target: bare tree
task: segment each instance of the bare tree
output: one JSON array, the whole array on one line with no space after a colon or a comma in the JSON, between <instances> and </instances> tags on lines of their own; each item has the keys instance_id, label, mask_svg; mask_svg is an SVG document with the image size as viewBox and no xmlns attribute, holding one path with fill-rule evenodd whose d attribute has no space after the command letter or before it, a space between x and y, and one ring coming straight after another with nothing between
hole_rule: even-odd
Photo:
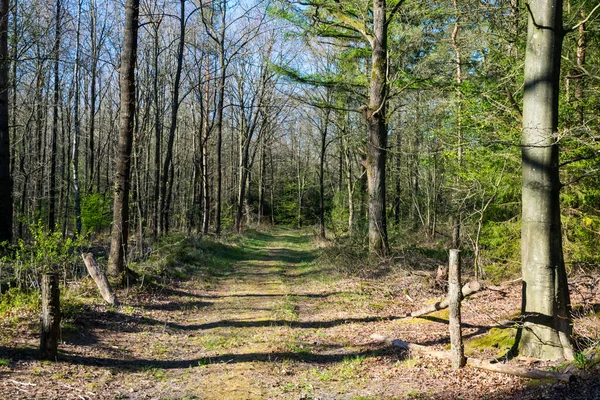
<instances>
[{"instance_id":1,"label":"bare tree","mask_svg":"<svg viewBox=\"0 0 600 400\"><path fill-rule=\"evenodd\" d=\"M53 112L50 159L49 202L48 226L50 230L54 230L56 223L55 215L56 189L56 166L59 123L60 80L59 72L60 70L59 65L61 38L61 17L62 9L61 0L56 0L56 7L55 33L53 54L54 60L54 89Z\"/></svg>"},{"instance_id":2,"label":"bare tree","mask_svg":"<svg viewBox=\"0 0 600 400\"><path fill-rule=\"evenodd\" d=\"M180 0L179 33L179 42L178 46L175 78L173 86L171 113L171 118L166 153L162 170L163 174L160 186L160 232L164 233L168 233L169 227L169 214L170 202L167 201L173 184L173 179L170 179L174 168L172 164L173 156L173 148L177 126L177 117L180 104L180 87L183 62L183 55L185 43L185 29L186 25L185 4L185 0Z\"/></svg>"},{"instance_id":3,"label":"bare tree","mask_svg":"<svg viewBox=\"0 0 600 400\"><path fill-rule=\"evenodd\" d=\"M12 180L10 172L10 150L9 117L8 90L9 90L8 73L9 68L8 39L9 0L1 0L0 3L0 189L0 216L0 241L12 241L12 220L13 214L12 191Z\"/></svg>"},{"instance_id":4,"label":"bare tree","mask_svg":"<svg viewBox=\"0 0 600 400\"><path fill-rule=\"evenodd\" d=\"M111 244L108 268L109 275L115 278L122 276L125 270L124 259L126 253L129 229L129 198L131 159L136 102L135 97L135 69L137 53L137 45L139 14L139 0L126 0L125 9L125 21L120 72L120 126L118 152L115 181L113 209L113 223L111 235Z\"/></svg>"}]
</instances>

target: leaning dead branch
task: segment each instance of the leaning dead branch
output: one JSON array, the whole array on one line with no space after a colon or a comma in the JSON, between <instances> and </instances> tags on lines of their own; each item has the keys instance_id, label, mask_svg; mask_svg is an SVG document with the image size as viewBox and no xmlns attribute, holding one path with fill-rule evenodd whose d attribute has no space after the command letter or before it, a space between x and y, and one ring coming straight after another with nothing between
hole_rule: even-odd
<instances>
[{"instance_id":1,"label":"leaning dead branch","mask_svg":"<svg viewBox=\"0 0 600 400\"><path fill-rule=\"evenodd\" d=\"M107 279L104 273L97 263L91 252L86 254L81 254L89 274L94 280L99 289L102 296L107 303L114 306L119 306L119 302L116 296L113 292Z\"/></svg>"},{"instance_id":2,"label":"leaning dead branch","mask_svg":"<svg viewBox=\"0 0 600 400\"><path fill-rule=\"evenodd\" d=\"M431 313L443 309L448 308L449 304L448 298L443 300L426 306L417 311L412 312L406 315L412 317L417 317ZM462 294L463 298L467 297L481 290L482 288L481 284L476 281L472 281L462 286Z\"/></svg>"}]
</instances>

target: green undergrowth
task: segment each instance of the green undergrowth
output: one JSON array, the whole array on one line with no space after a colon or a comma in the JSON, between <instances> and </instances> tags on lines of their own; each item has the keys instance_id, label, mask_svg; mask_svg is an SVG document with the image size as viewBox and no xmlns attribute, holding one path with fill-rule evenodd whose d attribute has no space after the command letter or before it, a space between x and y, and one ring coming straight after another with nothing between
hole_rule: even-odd
<instances>
[{"instance_id":1,"label":"green undergrowth","mask_svg":"<svg viewBox=\"0 0 600 400\"><path fill-rule=\"evenodd\" d=\"M318 262L323 265L329 266L336 271L344 275L354 276L366 273L373 266L373 261L369 257L368 244L364 239L364 235L357 235L350 237L338 237L331 241L329 245L322 249Z\"/></svg>"},{"instance_id":2,"label":"green undergrowth","mask_svg":"<svg viewBox=\"0 0 600 400\"><path fill-rule=\"evenodd\" d=\"M24 314L32 313L39 309L41 304L41 296L39 291L33 290L27 290L16 288L11 288L0 296L0 317L7 318Z\"/></svg>"},{"instance_id":3,"label":"green undergrowth","mask_svg":"<svg viewBox=\"0 0 600 400\"><path fill-rule=\"evenodd\" d=\"M28 323L33 326L39 323L39 315L41 308L41 292L37 289L26 290L21 288L11 288L0 296L0 318L5 323L14 327L24 323ZM71 330L76 330L74 323L77 319L85 310L86 303L90 301L90 297L82 296L81 289L81 285L77 286L67 286L61 285L60 290L61 327L64 332Z\"/></svg>"},{"instance_id":4,"label":"green undergrowth","mask_svg":"<svg viewBox=\"0 0 600 400\"><path fill-rule=\"evenodd\" d=\"M433 268L437 265L447 263L448 256L444 241L440 239L422 241L424 236L420 233L395 231L390 233L390 253L389 257L370 256L367 238L369 234L365 231L349 236L339 236L330 241L328 245L322 250L319 260L321 264L327 265L346 276L358 276L367 278L378 277L396 273L398 269L414 269Z\"/></svg>"},{"instance_id":5,"label":"green undergrowth","mask_svg":"<svg viewBox=\"0 0 600 400\"><path fill-rule=\"evenodd\" d=\"M264 248L273 237L267 234L255 231L251 231L242 235L233 235L220 238L206 238L195 236L188 236L181 234L172 234L162 239L157 243L148 259L134 264L130 264L130 268L143 276L145 281L150 284L164 281L165 278L169 279L184 280L193 278L200 279L208 283L231 274L235 263L241 261L258 261L266 259L267 254Z\"/></svg>"}]
</instances>

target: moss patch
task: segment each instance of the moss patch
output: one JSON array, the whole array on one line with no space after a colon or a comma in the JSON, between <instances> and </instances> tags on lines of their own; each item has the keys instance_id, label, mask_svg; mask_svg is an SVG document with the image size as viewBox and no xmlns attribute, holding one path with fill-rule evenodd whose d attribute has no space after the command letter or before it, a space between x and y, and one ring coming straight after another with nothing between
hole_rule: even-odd
<instances>
[{"instance_id":1,"label":"moss patch","mask_svg":"<svg viewBox=\"0 0 600 400\"><path fill-rule=\"evenodd\" d=\"M511 349L515 341L516 333L516 328L492 328L488 333L470 340L465 343L465 354L469 356L477 352L492 351L496 351L495 356L498 357L502 356Z\"/></svg>"}]
</instances>

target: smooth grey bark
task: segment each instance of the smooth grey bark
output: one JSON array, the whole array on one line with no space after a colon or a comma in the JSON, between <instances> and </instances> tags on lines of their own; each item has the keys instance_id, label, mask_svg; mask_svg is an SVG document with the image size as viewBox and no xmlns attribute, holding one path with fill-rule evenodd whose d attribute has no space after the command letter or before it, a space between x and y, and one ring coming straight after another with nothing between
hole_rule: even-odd
<instances>
[{"instance_id":1,"label":"smooth grey bark","mask_svg":"<svg viewBox=\"0 0 600 400\"><path fill-rule=\"evenodd\" d=\"M9 114L8 94L9 88L8 75L8 71L10 63L8 52L8 34L9 4L9 0L1 0L0 5L0 190L0 224L0 242L6 241L10 242L12 238L13 207L12 196L13 183L10 171L10 164L11 160L10 151Z\"/></svg>"},{"instance_id":2,"label":"smooth grey bark","mask_svg":"<svg viewBox=\"0 0 600 400\"><path fill-rule=\"evenodd\" d=\"M562 23L562 0L532 0L528 5L529 15L525 69L525 82L522 141L522 244L523 303L522 310L524 324L520 332L518 347L520 354L539 358L556 360L573 358L571 339L572 330L568 286L563 256L559 192L561 187L559 179L559 149L556 137L558 121L559 80L563 34Z\"/></svg>"},{"instance_id":3,"label":"smooth grey bark","mask_svg":"<svg viewBox=\"0 0 600 400\"><path fill-rule=\"evenodd\" d=\"M108 275L115 278L122 276L125 270L124 259L126 253L129 230L129 193L130 187L131 157L136 104L135 99L135 69L137 54L137 43L139 19L139 0L126 0L125 9L125 20L123 46L121 57L120 76L120 127L113 204L113 222L111 234L111 243L108 267Z\"/></svg>"}]
</instances>

